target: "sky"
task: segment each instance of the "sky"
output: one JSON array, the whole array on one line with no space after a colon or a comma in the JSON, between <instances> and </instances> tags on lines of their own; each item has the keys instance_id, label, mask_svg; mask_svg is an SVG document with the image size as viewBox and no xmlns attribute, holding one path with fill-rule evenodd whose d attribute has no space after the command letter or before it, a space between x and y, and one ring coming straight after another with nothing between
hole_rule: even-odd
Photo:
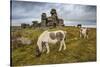
<instances>
[{"instance_id":1,"label":"sky","mask_svg":"<svg viewBox=\"0 0 100 67\"><path fill-rule=\"evenodd\" d=\"M52 8L56 9L58 17L63 19L64 20L64 24L67 25L75 25L81 23L79 24L90 25L96 25L96 6L92 5L84 5L72 4L56 3L39 2L35 2L31 1L33 2L27 1L15 1L13 0L11 4L11 15L12 25L17 26L15 25L20 25L22 23L26 23L31 24L33 20L34 22L35 20L40 22L41 20L41 15L42 13L46 13L48 17L49 15L50 17L50 12Z\"/></svg>"}]
</instances>

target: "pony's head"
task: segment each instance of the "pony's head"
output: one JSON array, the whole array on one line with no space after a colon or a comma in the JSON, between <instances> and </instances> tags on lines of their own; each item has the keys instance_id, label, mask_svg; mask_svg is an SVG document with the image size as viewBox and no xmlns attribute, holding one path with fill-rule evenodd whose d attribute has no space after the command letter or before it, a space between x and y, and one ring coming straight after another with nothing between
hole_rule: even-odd
<instances>
[{"instance_id":1,"label":"pony's head","mask_svg":"<svg viewBox=\"0 0 100 67\"><path fill-rule=\"evenodd\" d=\"M41 52L40 52L38 47L36 47L36 57L40 57L41 56Z\"/></svg>"}]
</instances>

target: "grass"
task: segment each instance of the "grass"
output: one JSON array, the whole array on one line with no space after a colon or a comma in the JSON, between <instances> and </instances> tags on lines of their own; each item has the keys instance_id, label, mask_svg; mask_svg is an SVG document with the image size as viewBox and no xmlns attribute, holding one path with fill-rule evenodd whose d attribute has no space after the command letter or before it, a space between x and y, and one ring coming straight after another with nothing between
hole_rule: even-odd
<instances>
[{"instance_id":1,"label":"grass","mask_svg":"<svg viewBox=\"0 0 100 67\"><path fill-rule=\"evenodd\" d=\"M12 44L12 57L11 55L12 61L12 65L15 66L22 66L33 65L48 64L53 64L66 63L70 63L83 62L96 61L96 29L94 28L90 28L89 31L89 38L87 39L79 38L79 29L75 27L63 27L63 28L59 28L61 29L67 31L67 35L66 37L67 39L65 41L67 49L66 50L62 50L61 52L58 51L59 47L59 44L55 45L52 45L51 43L50 48L50 53L48 54L44 53L39 57L37 57L35 56L36 50L35 50L37 45L36 44L37 40L39 36L44 30L42 29L28 29L28 28L26 29L16 30L13 32L12 33L12 39L13 39L19 36L19 35L22 36L29 38L31 41L32 39L32 44L28 45L24 45L17 43L18 42ZM60 29L58 28L55 28L51 29L48 30L55 30ZM16 48L13 47L16 45L22 45L20 46L19 46Z\"/></svg>"}]
</instances>

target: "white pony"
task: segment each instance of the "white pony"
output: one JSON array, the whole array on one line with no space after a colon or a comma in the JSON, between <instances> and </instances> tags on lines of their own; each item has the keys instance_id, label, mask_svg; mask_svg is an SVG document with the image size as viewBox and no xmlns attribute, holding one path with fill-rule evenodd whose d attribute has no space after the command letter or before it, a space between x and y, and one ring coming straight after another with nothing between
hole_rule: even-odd
<instances>
[{"instance_id":1,"label":"white pony","mask_svg":"<svg viewBox=\"0 0 100 67\"><path fill-rule=\"evenodd\" d=\"M56 44L58 42L60 42L60 46L59 50L60 52L63 46L64 51L66 48L66 46L64 41L65 37L66 31L59 30L55 31L49 31L47 30L43 32L39 37L37 43L38 49L38 53L42 53L43 51L43 46L45 46L47 50L46 54L47 52L47 55L50 51L49 47L49 43Z\"/></svg>"},{"instance_id":2,"label":"white pony","mask_svg":"<svg viewBox=\"0 0 100 67\"><path fill-rule=\"evenodd\" d=\"M80 28L80 37L84 36L82 37L87 38L88 38L88 29L86 28Z\"/></svg>"}]
</instances>

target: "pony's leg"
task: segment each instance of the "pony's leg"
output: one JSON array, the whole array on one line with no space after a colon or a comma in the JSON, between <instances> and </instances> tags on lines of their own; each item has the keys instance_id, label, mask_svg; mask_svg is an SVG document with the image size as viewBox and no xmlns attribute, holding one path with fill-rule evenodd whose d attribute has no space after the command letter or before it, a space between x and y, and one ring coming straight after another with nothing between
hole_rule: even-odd
<instances>
[{"instance_id":1,"label":"pony's leg","mask_svg":"<svg viewBox=\"0 0 100 67\"><path fill-rule=\"evenodd\" d=\"M86 36L88 35L84 34L84 39L88 37Z\"/></svg>"},{"instance_id":2,"label":"pony's leg","mask_svg":"<svg viewBox=\"0 0 100 67\"><path fill-rule=\"evenodd\" d=\"M45 44L47 49L47 55L50 51L48 43Z\"/></svg>"},{"instance_id":3,"label":"pony's leg","mask_svg":"<svg viewBox=\"0 0 100 67\"><path fill-rule=\"evenodd\" d=\"M63 41L64 50L66 50L66 46L64 40Z\"/></svg>"},{"instance_id":4,"label":"pony's leg","mask_svg":"<svg viewBox=\"0 0 100 67\"><path fill-rule=\"evenodd\" d=\"M63 44L62 40L60 43L60 46L59 51L61 51Z\"/></svg>"},{"instance_id":5,"label":"pony's leg","mask_svg":"<svg viewBox=\"0 0 100 67\"><path fill-rule=\"evenodd\" d=\"M87 40L88 38L88 33L86 36Z\"/></svg>"},{"instance_id":6,"label":"pony's leg","mask_svg":"<svg viewBox=\"0 0 100 67\"><path fill-rule=\"evenodd\" d=\"M80 39L82 37L82 33L80 33Z\"/></svg>"}]
</instances>

